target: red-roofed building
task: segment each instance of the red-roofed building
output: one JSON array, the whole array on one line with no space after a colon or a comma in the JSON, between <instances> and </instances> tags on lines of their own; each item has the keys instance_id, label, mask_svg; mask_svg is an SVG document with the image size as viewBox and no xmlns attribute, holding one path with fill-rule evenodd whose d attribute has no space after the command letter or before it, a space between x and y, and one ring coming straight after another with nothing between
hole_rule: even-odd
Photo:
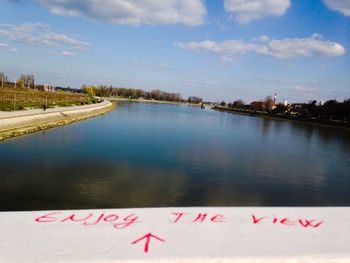
<instances>
[{"instance_id":1,"label":"red-roofed building","mask_svg":"<svg viewBox=\"0 0 350 263\"><path fill-rule=\"evenodd\" d=\"M254 101L250 103L250 106L253 108L262 109L266 107L266 102L256 101ZM272 105L272 109L275 109L277 106L277 104L275 103Z\"/></svg>"}]
</instances>

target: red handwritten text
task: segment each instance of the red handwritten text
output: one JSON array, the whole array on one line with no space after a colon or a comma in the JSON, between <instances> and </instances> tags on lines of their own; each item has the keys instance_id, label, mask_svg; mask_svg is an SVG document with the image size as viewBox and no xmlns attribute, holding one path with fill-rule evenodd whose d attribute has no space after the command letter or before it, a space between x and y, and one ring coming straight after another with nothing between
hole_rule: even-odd
<instances>
[{"instance_id":1,"label":"red handwritten text","mask_svg":"<svg viewBox=\"0 0 350 263\"><path fill-rule=\"evenodd\" d=\"M135 223L138 223L142 221L138 221L139 217L135 214L131 214L123 218L118 215L114 214L108 214L102 213L96 215L92 213L85 215L78 215L74 213L69 215L64 216L63 212L53 212L41 216L35 219L36 222L43 223L47 223L58 222L62 223L67 222L74 222L81 223L85 226L89 226L96 225L101 222L107 222L111 223L115 229L122 229L126 228Z\"/></svg>"},{"instance_id":2,"label":"red handwritten text","mask_svg":"<svg viewBox=\"0 0 350 263\"><path fill-rule=\"evenodd\" d=\"M206 221L210 221L214 223L220 223L224 222L225 219L223 215L220 214L212 216L208 216L208 214L204 213L200 213L197 215L196 213L196 216L192 217L193 219L193 223L197 222L202 223ZM175 216L173 223L178 223L183 217L188 216L186 217L191 216L191 215L187 213L174 212L171 214Z\"/></svg>"},{"instance_id":3,"label":"red handwritten text","mask_svg":"<svg viewBox=\"0 0 350 263\"><path fill-rule=\"evenodd\" d=\"M298 226L298 225L305 228L309 227L312 228L316 228L320 226L320 225L324 223L324 221L321 221L313 219L312 220L302 219L292 220L286 217L282 218L272 217L263 216L265 217L258 217L253 214L252 217L253 220L253 224L264 223L262 222L267 223L269 222L273 224L280 224L288 226Z\"/></svg>"},{"instance_id":4,"label":"red handwritten text","mask_svg":"<svg viewBox=\"0 0 350 263\"><path fill-rule=\"evenodd\" d=\"M166 241L150 233L147 234L131 243L133 245L139 242L144 239L146 239L145 245L144 248L144 252L147 253L149 248L149 244L152 237L153 238L162 242L166 242Z\"/></svg>"}]
</instances>

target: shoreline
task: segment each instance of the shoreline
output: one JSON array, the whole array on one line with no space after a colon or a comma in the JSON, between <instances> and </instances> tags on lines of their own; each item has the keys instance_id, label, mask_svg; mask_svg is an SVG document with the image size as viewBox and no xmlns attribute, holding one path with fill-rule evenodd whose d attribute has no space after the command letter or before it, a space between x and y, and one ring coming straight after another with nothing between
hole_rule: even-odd
<instances>
[{"instance_id":1,"label":"shoreline","mask_svg":"<svg viewBox=\"0 0 350 263\"><path fill-rule=\"evenodd\" d=\"M257 117L281 121L287 121L297 123L309 124L310 125L325 127L331 127L336 128L349 129L350 131L350 124L336 121L325 120L299 119L291 117L285 116L278 116L266 114L263 114L258 112L254 113L255 112L249 112L234 110L224 109L217 107L213 107L212 109L223 112L227 112L227 113L243 115L253 117Z\"/></svg>"},{"instance_id":2,"label":"shoreline","mask_svg":"<svg viewBox=\"0 0 350 263\"><path fill-rule=\"evenodd\" d=\"M155 100L137 99L122 98L112 97L104 97L104 99L111 100L120 101L124 101L141 102L153 103L168 104L184 105L193 106L200 106L200 104L195 104L180 102L165 101Z\"/></svg>"},{"instance_id":3,"label":"shoreline","mask_svg":"<svg viewBox=\"0 0 350 263\"><path fill-rule=\"evenodd\" d=\"M116 108L116 103L108 101L102 104L97 104L93 107L83 108L77 108L81 106L77 106L72 109L61 108L55 110L57 111L35 113L31 114L27 114L19 116L14 116L2 118L0 117L0 142L13 138L26 135L32 133L57 127L84 120L102 115L108 113Z\"/></svg>"}]
</instances>

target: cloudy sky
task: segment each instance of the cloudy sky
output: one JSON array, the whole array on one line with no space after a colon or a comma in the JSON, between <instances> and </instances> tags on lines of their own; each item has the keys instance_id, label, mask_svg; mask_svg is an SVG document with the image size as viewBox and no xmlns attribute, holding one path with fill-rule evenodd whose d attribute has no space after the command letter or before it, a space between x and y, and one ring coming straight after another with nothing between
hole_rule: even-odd
<instances>
[{"instance_id":1,"label":"cloudy sky","mask_svg":"<svg viewBox=\"0 0 350 263\"><path fill-rule=\"evenodd\" d=\"M278 101L286 99L290 102L335 99L340 101L350 97L350 0L139 0L0 0L0 72L4 71L12 81L22 73L30 73L35 75L37 82L79 88L84 84L102 84L128 88L157 89L181 93L184 97L196 95L210 101L231 101L242 98L245 102L264 99L268 95L278 94Z\"/></svg>"}]
</instances>

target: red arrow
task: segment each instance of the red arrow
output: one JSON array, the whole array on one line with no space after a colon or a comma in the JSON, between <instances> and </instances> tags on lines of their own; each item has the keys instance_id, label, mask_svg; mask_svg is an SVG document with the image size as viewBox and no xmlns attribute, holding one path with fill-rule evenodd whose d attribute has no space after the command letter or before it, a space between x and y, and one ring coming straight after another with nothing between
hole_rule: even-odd
<instances>
[{"instance_id":1,"label":"red arrow","mask_svg":"<svg viewBox=\"0 0 350 263\"><path fill-rule=\"evenodd\" d=\"M136 244L137 243L145 238L147 239L145 244L144 251L146 254L148 251L148 249L151 237L152 237L159 240L159 241L166 242L166 241L150 233L149 233L144 236L140 238L133 242L132 241L132 245Z\"/></svg>"}]
</instances>

